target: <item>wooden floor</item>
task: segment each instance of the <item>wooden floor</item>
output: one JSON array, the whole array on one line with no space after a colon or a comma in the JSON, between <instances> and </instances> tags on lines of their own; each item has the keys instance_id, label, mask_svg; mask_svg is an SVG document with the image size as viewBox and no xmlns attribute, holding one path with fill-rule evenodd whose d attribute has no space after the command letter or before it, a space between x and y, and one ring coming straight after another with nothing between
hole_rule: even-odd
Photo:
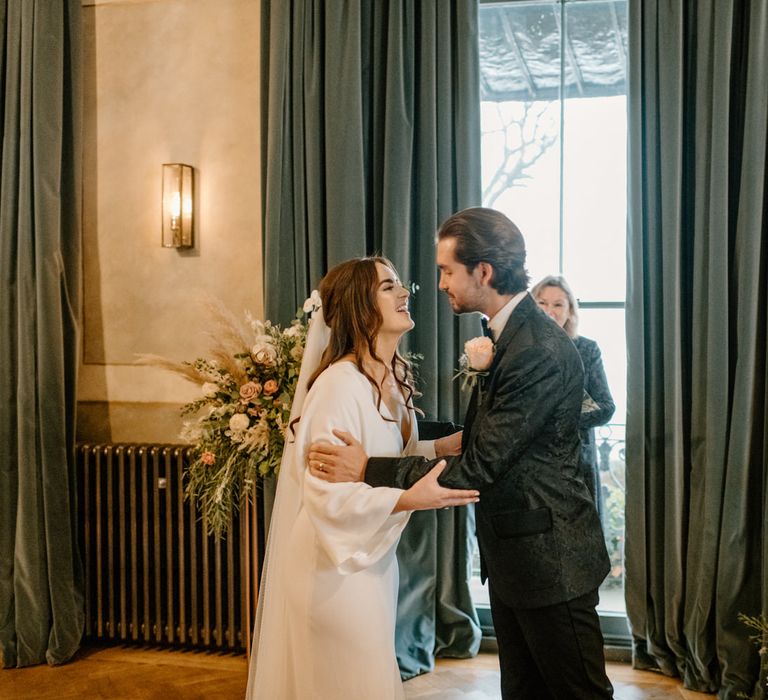
<instances>
[{"instance_id":1,"label":"wooden floor","mask_svg":"<svg viewBox=\"0 0 768 700\"><path fill-rule=\"evenodd\" d=\"M40 666L29 668L0 670L0 700L123 700L241 700L245 692L247 665L245 657L191 652L111 647L83 649L73 663L57 667ZM493 654L483 653L471 660L439 660L435 672L412 679L405 684L407 698L438 700L486 700L499 698L497 657ZM615 689L615 700L686 700L702 699L711 700L713 696L684 690L678 682L650 672L634 671L626 664L611 663L608 670Z\"/></svg>"}]
</instances>

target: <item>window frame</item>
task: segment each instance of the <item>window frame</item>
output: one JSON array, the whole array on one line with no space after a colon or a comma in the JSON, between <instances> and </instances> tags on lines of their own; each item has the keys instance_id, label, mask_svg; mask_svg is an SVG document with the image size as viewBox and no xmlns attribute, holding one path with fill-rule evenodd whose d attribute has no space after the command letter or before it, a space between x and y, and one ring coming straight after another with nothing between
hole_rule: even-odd
<instances>
[{"instance_id":1,"label":"window frame","mask_svg":"<svg viewBox=\"0 0 768 700\"><path fill-rule=\"evenodd\" d=\"M559 120L559 198L558 271L562 276L566 267L565 210L564 190L565 182L565 112L566 102L569 98L565 84L568 41L563 36L566 25L565 14L567 5L589 0L479 0L478 13L483 6L506 5L542 5L559 6L560 45L559 49L560 75ZM601 628L603 634L607 659L612 660L629 660L632 640L626 612L598 610ZM477 611L483 636L483 648L492 650L495 646L495 637L490 609L487 603L475 603L475 607ZM578 299L579 308L599 310L604 309L620 309L626 312L626 300L607 300L599 301L587 299ZM604 0L614 5L614 14L616 0Z\"/></svg>"}]
</instances>

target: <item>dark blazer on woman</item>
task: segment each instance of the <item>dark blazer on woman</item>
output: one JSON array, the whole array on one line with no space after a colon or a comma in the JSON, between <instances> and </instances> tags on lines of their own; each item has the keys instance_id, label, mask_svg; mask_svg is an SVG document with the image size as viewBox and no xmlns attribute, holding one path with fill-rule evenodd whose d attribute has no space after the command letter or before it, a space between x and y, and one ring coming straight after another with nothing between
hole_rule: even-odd
<instances>
[{"instance_id":1,"label":"dark blazer on woman","mask_svg":"<svg viewBox=\"0 0 768 700\"><path fill-rule=\"evenodd\" d=\"M608 385L599 347L595 341L578 335L573 341L581 358L584 368L584 388L597 407L592 410L582 411L579 423L579 431L581 442L579 469L591 493L600 514L603 510L600 486L598 461L594 428L608 423L615 411L615 405Z\"/></svg>"},{"instance_id":2,"label":"dark blazer on woman","mask_svg":"<svg viewBox=\"0 0 768 700\"><path fill-rule=\"evenodd\" d=\"M446 487L480 489L480 501L476 506L478 538L484 570L497 596L507 605L519 608L537 608L569 600L596 589L608 572L609 564L597 513L583 479L577 474L580 445L578 429L583 393L583 370L576 347L564 332L540 310L529 294L514 309L496 345L494 360L482 387L474 388L465 422L462 455L450 458L439 480ZM438 462L418 457L397 458L369 458L365 481L374 486L384 485L408 488Z\"/></svg>"}]
</instances>

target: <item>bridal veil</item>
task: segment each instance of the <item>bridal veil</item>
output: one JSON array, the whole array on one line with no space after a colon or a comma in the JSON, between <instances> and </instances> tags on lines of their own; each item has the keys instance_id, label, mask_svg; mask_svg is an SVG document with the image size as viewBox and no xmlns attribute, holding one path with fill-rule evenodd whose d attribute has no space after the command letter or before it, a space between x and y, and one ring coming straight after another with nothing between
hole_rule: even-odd
<instances>
[{"instance_id":1,"label":"bridal veil","mask_svg":"<svg viewBox=\"0 0 768 700\"><path fill-rule=\"evenodd\" d=\"M301 486L304 466L295 459L295 442L288 431L281 462L261 578L250 658L248 683L246 698L256 698L258 689L256 676L260 669L269 669L273 676L284 664L276 650L261 642L286 632L286 610L285 593L279 584L287 552L287 542L301 505ZM323 318L322 308L318 308L313 312L310 322L299 376L290 414L290 424L300 417L308 389L309 380L319 366L330 337L330 331Z\"/></svg>"}]
</instances>

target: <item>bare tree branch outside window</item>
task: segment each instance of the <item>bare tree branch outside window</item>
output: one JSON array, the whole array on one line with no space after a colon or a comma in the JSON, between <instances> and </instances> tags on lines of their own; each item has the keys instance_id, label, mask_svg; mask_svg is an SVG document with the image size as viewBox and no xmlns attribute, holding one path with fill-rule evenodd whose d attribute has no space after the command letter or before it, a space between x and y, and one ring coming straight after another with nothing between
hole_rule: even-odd
<instances>
[{"instance_id":1,"label":"bare tree branch outside window","mask_svg":"<svg viewBox=\"0 0 768 700\"><path fill-rule=\"evenodd\" d=\"M488 180L483 192L483 206L493 207L498 197L510 188L524 186L526 180L530 179L529 169L557 142L558 132L557 116L558 102L501 102L493 103L497 114L498 129L483 132L488 136L503 143L503 152L497 168Z\"/></svg>"}]
</instances>

